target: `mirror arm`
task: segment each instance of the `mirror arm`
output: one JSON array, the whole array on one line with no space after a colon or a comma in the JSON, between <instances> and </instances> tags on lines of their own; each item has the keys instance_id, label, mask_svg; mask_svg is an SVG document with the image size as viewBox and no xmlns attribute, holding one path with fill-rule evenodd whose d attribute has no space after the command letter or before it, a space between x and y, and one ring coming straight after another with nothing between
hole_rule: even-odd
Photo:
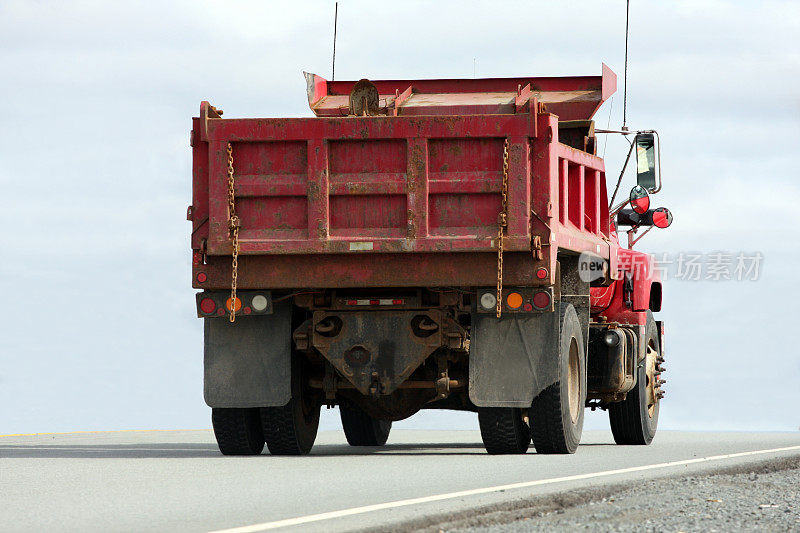
<instances>
[{"instance_id":1,"label":"mirror arm","mask_svg":"<svg viewBox=\"0 0 800 533\"><path fill-rule=\"evenodd\" d=\"M657 173L657 186L649 193L654 194L659 192L662 187L661 167L660 136L656 130L625 131L621 130L595 129L595 133L618 134L626 135L645 133L653 133L657 140L656 144L658 172ZM613 195L609 205L612 206L621 183L622 177L626 168L635 143L631 143L631 147L619 178Z\"/></svg>"},{"instance_id":2,"label":"mirror arm","mask_svg":"<svg viewBox=\"0 0 800 533\"><path fill-rule=\"evenodd\" d=\"M635 143L631 143L629 151L615 187L614 192L609 203L610 209L613 204L620 187L623 177L631 156ZM628 203L624 203L616 208L615 212L624 207ZM604 131L600 131L601 133Z\"/></svg>"},{"instance_id":3,"label":"mirror arm","mask_svg":"<svg viewBox=\"0 0 800 533\"><path fill-rule=\"evenodd\" d=\"M604 133L608 134L610 133L628 135L633 135L639 133L646 133L646 131L641 131L619 130L599 129L595 129L595 133Z\"/></svg>"},{"instance_id":4,"label":"mirror arm","mask_svg":"<svg viewBox=\"0 0 800 533\"><path fill-rule=\"evenodd\" d=\"M610 209L609 217L612 218L622 209L628 205L630 204L630 199L627 199L619 204L613 208Z\"/></svg>"},{"instance_id":5,"label":"mirror arm","mask_svg":"<svg viewBox=\"0 0 800 533\"><path fill-rule=\"evenodd\" d=\"M656 226L650 226L635 239L633 237L640 226L636 226L628 231L628 249L632 249L635 244L650 231Z\"/></svg>"}]
</instances>

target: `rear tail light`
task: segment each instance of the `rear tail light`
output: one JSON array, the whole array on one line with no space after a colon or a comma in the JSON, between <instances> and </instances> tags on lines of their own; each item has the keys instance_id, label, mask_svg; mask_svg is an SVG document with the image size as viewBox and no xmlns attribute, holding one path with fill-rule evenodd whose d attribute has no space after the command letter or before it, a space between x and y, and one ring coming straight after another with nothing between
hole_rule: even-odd
<instances>
[{"instance_id":1,"label":"rear tail light","mask_svg":"<svg viewBox=\"0 0 800 533\"><path fill-rule=\"evenodd\" d=\"M543 280L547 277L548 273L547 269L543 267L541 267L536 270L536 277L541 280Z\"/></svg>"},{"instance_id":2,"label":"rear tail light","mask_svg":"<svg viewBox=\"0 0 800 533\"><path fill-rule=\"evenodd\" d=\"M534 294L533 299L533 304L536 308L540 309L544 309L549 307L551 302L551 298L549 292L541 291Z\"/></svg>"},{"instance_id":3,"label":"rear tail light","mask_svg":"<svg viewBox=\"0 0 800 533\"><path fill-rule=\"evenodd\" d=\"M517 287L509 288L509 292L503 296L502 307L507 311L513 313L535 313L551 311L553 302L552 287ZM489 289L483 289L478 293L477 312L482 313L489 313L494 312L499 303L494 291Z\"/></svg>"},{"instance_id":4,"label":"rear tail light","mask_svg":"<svg viewBox=\"0 0 800 533\"><path fill-rule=\"evenodd\" d=\"M200 307L201 311L205 314L213 314L216 309L216 304L213 299L209 298L203 298L200 302Z\"/></svg>"},{"instance_id":5,"label":"rear tail light","mask_svg":"<svg viewBox=\"0 0 800 533\"><path fill-rule=\"evenodd\" d=\"M203 272L199 272L196 276L196 281L197 279L198 283L203 283L207 281L207 275Z\"/></svg>"}]
</instances>

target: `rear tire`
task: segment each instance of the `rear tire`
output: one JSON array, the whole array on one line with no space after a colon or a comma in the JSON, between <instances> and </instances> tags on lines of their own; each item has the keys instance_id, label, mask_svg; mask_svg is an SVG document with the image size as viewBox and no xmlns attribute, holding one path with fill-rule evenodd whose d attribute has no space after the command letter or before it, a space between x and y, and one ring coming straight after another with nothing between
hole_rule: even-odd
<instances>
[{"instance_id":1,"label":"rear tire","mask_svg":"<svg viewBox=\"0 0 800 533\"><path fill-rule=\"evenodd\" d=\"M652 313L648 311L645 337L647 344L645 360L637 365L637 382L633 389L627 393L626 399L621 402L611 404L608 409L611 429L616 443L622 445L647 445L651 443L656 433L659 413L660 400L657 396L658 388L655 383L658 363L654 359L661 355L659 343L658 329Z\"/></svg>"},{"instance_id":2,"label":"rear tire","mask_svg":"<svg viewBox=\"0 0 800 533\"><path fill-rule=\"evenodd\" d=\"M575 452L580 442L582 432L587 391L586 357L583 339L583 331L575 309L571 304L560 304L559 380L544 390L535 398L529 411L530 416L532 440L537 452L541 454L570 454Z\"/></svg>"},{"instance_id":3,"label":"rear tire","mask_svg":"<svg viewBox=\"0 0 800 533\"><path fill-rule=\"evenodd\" d=\"M292 397L287 405L280 407L271 407L261 408L261 424L268 449L272 455L301 455L308 454L313 446L317 433L319 422L321 405L317 398L305 384L305 376L300 358L295 355L292 364Z\"/></svg>"},{"instance_id":4,"label":"rear tire","mask_svg":"<svg viewBox=\"0 0 800 533\"><path fill-rule=\"evenodd\" d=\"M478 412L480 430L484 447L489 454L523 454L528 450L531 439L529 425L523 420L524 410L516 408L480 408Z\"/></svg>"},{"instance_id":5,"label":"rear tire","mask_svg":"<svg viewBox=\"0 0 800 533\"><path fill-rule=\"evenodd\" d=\"M220 452L224 455L257 455L261 453L264 447L264 437L262 431L258 408L212 408L212 424Z\"/></svg>"},{"instance_id":6,"label":"rear tire","mask_svg":"<svg viewBox=\"0 0 800 533\"><path fill-rule=\"evenodd\" d=\"M379 420L371 417L360 409L344 405L340 405L340 414L343 427L347 441L351 446L383 446L387 441L392 425L392 421Z\"/></svg>"}]
</instances>

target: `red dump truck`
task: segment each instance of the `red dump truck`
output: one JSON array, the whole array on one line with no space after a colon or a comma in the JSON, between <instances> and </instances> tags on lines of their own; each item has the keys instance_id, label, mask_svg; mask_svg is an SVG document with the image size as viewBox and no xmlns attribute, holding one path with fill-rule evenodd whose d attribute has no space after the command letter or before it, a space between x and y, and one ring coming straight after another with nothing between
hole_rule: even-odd
<instances>
[{"instance_id":1,"label":"red dump truck","mask_svg":"<svg viewBox=\"0 0 800 533\"><path fill-rule=\"evenodd\" d=\"M338 406L348 443L357 447L385 444L392 424L426 408L477 411L483 442L488 453L525 453L532 442L538 453L573 453L580 442L585 407L607 409L616 443L648 444L655 434L662 391L663 327L652 315L661 308L661 281L649 255L631 250L639 228L667 227L672 215L664 208L649 210L649 194L660 190L657 133L623 131L635 152L638 185L620 205L609 205L604 162L597 154L593 114L616 89L616 75L604 65L600 76L361 81L331 81L306 73L311 118L222 118L223 112L204 101L192 126L193 198L187 217L192 223L193 276L198 316L204 319L204 393L221 453L233 455L260 454L265 443L272 454L307 454L313 446L322 406ZM618 230L628 225L628 248L620 246Z\"/></svg>"}]
</instances>

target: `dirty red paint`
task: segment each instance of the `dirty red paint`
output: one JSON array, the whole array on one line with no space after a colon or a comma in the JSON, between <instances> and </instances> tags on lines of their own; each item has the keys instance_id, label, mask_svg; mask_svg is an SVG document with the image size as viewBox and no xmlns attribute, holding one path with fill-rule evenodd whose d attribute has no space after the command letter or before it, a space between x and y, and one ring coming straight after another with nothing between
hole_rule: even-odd
<instances>
[{"instance_id":1,"label":"dirty red paint","mask_svg":"<svg viewBox=\"0 0 800 533\"><path fill-rule=\"evenodd\" d=\"M203 288L224 288L229 285L231 243L228 232L226 145L230 142L233 148L237 213L241 219L239 285L243 288L493 285L496 279L495 255L504 141L509 140L507 263L506 282L527 285L552 285L558 251L591 252L609 260L612 273L617 273L620 247L610 222L603 159L559 142L559 119L588 119L616 89L616 77L604 64L602 76L562 78L521 78L474 80L376 81L386 116L341 116L354 82L331 82L309 74L309 102L317 118L222 119L208 102L201 103L200 117L193 120L193 166L192 249L204 254L206 264L194 265L208 276ZM606 292L594 292L593 303L603 305ZM534 273L544 267L548 274L541 280ZM540 240L539 260L531 242Z\"/></svg>"}]
</instances>

